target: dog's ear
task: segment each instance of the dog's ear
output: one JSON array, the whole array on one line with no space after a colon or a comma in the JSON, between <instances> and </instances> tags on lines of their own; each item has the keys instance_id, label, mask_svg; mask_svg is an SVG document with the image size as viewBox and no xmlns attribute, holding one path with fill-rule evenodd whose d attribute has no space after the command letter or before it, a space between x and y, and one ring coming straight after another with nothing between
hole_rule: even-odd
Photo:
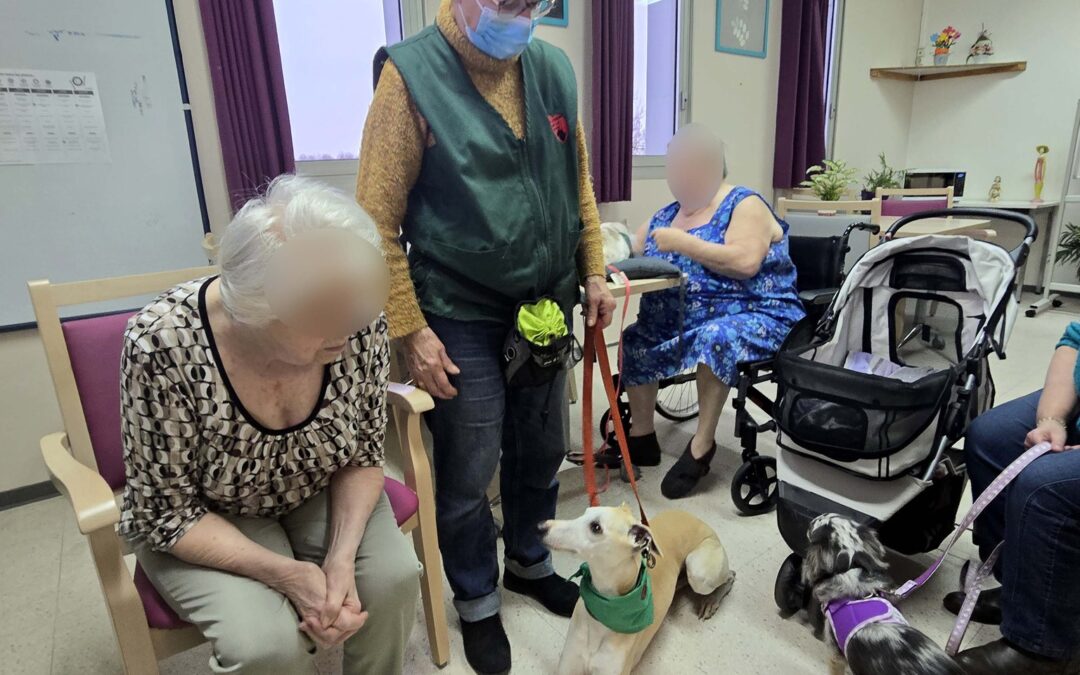
<instances>
[{"instance_id":1,"label":"dog's ear","mask_svg":"<svg viewBox=\"0 0 1080 675\"><path fill-rule=\"evenodd\" d=\"M809 544L813 546L821 546L829 542L832 530L831 526L823 524L808 531L807 535Z\"/></svg>"},{"instance_id":2,"label":"dog's ear","mask_svg":"<svg viewBox=\"0 0 1080 675\"><path fill-rule=\"evenodd\" d=\"M656 556L661 556L662 554L649 527L639 523L632 525L629 531L629 537L634 548L640 551L648 550L651 555Z\"/></svg>"}]
</instances>

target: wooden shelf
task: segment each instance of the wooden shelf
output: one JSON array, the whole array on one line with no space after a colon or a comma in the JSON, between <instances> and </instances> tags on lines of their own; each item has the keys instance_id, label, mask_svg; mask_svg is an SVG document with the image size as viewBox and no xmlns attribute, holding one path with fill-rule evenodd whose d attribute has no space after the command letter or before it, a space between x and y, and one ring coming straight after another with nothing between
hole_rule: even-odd
<instances>
[{"instance_id":1,"label":"wooden shelf","mask_svg":"<svg viewBox=\"0 0 1080 675\"><path fill-rule=\"evenodd\" d=\"M870 78L875 79L889 79L905 81L924 81L1001 73L1022 72L1026 70L1026 60L1009 62L936 66L877 68L870 69Z\"/></svg>"}]
</instances>

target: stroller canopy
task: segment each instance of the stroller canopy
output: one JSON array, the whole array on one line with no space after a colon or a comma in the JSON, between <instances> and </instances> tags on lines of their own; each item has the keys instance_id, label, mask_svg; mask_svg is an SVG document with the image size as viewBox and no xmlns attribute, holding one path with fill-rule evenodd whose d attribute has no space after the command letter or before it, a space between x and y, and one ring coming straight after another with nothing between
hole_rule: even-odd
<instances>
[{"instance_id":1,"label":"stroller canopy","mask_svg":"<svg viewBox=\"0 0 1080 675\"><path fill-rule=\"evenodd\" d=\"M991 330L1003 349L1017 316L1018 304L1010 295L1016 272L1016 265L1010 254L998 245L961 236L926 235L886 242L868 251L853 268L830 306L827 316L838 318L835 338L814 359L841 366L849 350L862 350L878 354L895 356L895 343L889 344L895 333L889 324L894 320L893 313L881 309L895 306L897 297L942 296L959 305L962 314L957 359L962 359L980 341L984 331ZM864 308L871 308L870 321L865 321ZM867 332L870 344L864 345Z\"/></svg>"}]
</instances>

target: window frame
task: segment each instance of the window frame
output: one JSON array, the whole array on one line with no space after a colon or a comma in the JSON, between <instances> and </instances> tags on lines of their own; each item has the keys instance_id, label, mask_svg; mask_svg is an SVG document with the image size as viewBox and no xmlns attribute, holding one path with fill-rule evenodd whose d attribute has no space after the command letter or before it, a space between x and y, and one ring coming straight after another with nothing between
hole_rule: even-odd
<instances>
[{"instance_id":1,"label":"window frame","mask_svg":"<svg viewBox=\"0 0 1080 675\"><path fill-rule=\"evenodd\" d=\"M321 178L344 177L355 177L358 171L359 159L335 159L331 160L294 160L296 175ZM397 0L399 16L403 39L420 32L428 23L423 0ZM385 7L386 0L381 0Z\"/></svg>"},{"instance_id":2,"label":"window frame","mask_svg":"<svg viewBox=\"0 0 1080 675\"><path fill-rule=\"evenodd\" d=\"M840 79L845 0L830 0L830 19L828 27L828 39L829 51L827 58L825 75L826 79L825 155L826 159L833 159L836 136L837 108Z\"/></svg>"},{"instance_id":3,"label":"window frame","mask_svg":"<svg viewBox=\"0 0 1080 675\"><path fill-rule=\"evenodd\" d=\"M677 38L676 80L678 108L675 131L691 122L691 97L693 4L692 0L677 0L677 19L679 31ZM633 155L632 179L659 179L666 178L666 155Z\"/></svg>"}]
</instances>

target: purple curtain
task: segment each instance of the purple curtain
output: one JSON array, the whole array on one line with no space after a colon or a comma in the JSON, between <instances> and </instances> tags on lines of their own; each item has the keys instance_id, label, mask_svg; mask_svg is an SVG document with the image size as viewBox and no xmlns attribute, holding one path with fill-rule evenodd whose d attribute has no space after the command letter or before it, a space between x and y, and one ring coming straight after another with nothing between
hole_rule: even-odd
<instances>
[{"instance_id":1,"label":"purple curtain","mask_svg":"<svg viewBox=\"0 0 1080 675\"><path fill-rule=\"evenodd\" d=\"M633 158L632 142L633 136L634 3L627 0L592 0L592 102L593 106L592 129L592 173L598 202L626 201L630 199Z\"/></svg>"},{"instance_id":2,"label":"purple curtain","mask_svg":"<svg viewBox=\"0 0 1080 675\"><path fill-rule=\"evenodd\" d=\"M782 8L781 48L775 142L773 186L779 188L793 188L804 179L807 168L825 159L825 124L826 120L825 77L829 0L784 0Z\"/></svg>"},{"instance_id":3,"label":"purple curtain","mask_svg":"<svg viewBox=\"0 0 1080 675\"><path fill-rule=\"evenodd\" d=\"M238 208L271 179L283 173L292 173L295 169L291 131L272 0L247 0L240 2L213 0L200 0L199 4L206 42L227 185L234 209Z\"/></svg>"}]
</instances>

